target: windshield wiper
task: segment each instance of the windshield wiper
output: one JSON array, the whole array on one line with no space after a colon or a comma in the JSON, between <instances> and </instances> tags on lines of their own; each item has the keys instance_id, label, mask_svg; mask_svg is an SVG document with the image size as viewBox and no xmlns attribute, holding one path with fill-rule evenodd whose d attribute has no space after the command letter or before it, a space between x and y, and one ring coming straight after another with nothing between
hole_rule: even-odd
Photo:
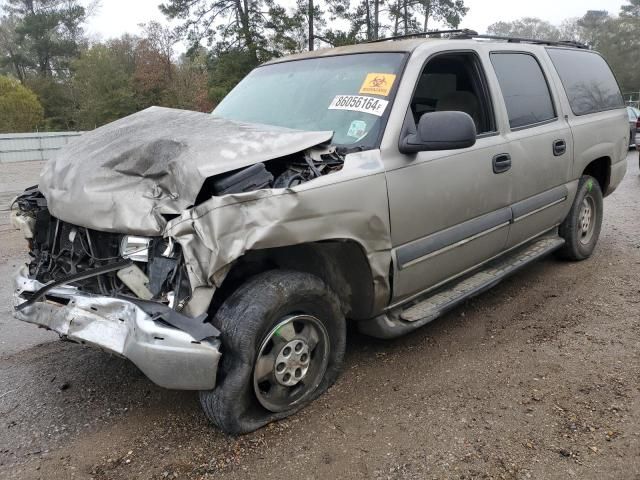
<instances>
[{"instance_id":1,"label":"windshield wiper","mask_svg":"<svg viewBox=\"0 0 640 480\"><path fill-rule=\"evenodd\" d=\"M342 156L352 153L363 151L366 150L364 146L349 147L343 146L339 146L335 147L335 152Z\"/></svg>"}]
</instances>

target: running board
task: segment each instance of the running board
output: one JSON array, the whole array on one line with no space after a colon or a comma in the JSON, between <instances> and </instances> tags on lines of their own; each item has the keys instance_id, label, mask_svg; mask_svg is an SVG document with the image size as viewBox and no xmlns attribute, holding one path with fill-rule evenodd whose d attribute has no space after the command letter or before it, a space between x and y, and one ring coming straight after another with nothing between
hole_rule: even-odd
<instances>
[{"instance_id":1,"label":"running board","mask_svg":"<svg viewBox=\"0 0 640 480\"><path fill-rule=\"evenodd\" d=\"M526 265L560 248L566 241L557 235L542 237L525 246L488 263L480 270L460 280L455 281L442 289L425 298L419 299L370 320L359 322L359 329L364 333L379 338L394 338L414 330L432 321L464 301L486 291Z\"/></svg>"}]
</instances>

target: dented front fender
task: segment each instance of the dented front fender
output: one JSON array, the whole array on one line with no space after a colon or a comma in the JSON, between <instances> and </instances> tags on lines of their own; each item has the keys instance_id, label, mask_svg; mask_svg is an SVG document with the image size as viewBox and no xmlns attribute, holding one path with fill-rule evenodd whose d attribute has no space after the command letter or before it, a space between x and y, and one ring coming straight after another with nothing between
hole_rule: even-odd
<instances>
[{"instance_id":1,"label":"dented front fender","mask_svg":"<svg viewBox=\"0 0 640 480\"><path fill-rule=\"evenodd\" d=\"M192 316L206 311L216 287L220 286L233 262L249 251L336 239L348 239L358 242L366 253L371 269L374 285L375 304L382 304L388 300L390 291L388 275L391 259L391 241L384 169L377 150L347 154L342 170L287 189L269 189L211 198L169 222L163 235L175 239L182 247L194 296L185 310Z\"/></svg>"}]
</instances>

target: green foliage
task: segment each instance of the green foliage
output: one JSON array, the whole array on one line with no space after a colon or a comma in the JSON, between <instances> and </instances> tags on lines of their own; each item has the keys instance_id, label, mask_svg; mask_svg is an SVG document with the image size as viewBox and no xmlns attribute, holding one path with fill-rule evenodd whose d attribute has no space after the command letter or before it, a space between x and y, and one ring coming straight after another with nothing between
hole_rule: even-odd
<instances>
[{"instance_id":1,"label":"green foliage","mask_svg":"<svg viewBox=\"0 0 640 480\"><path fill-rule=\"evenodd\" d=\"M91 129L133 113L137 110L132 74L126 52L120 52L112 50L106 45L98 44L90 49L74 62L73 67L74 72L73 83L78 99L77 124L80 129Z\"/></svg>"},{"instance_id":2,"label":"green foliage","mask_svg":"<svg viewBox=\"0 0 640 480\"><path fill-rule=\"evenodd\" d=\"M325 42L334 47L344 46L353 44L358 43L357 31L352 30L348 32L343 31L339 30L327 30L324 34L323 38Z\"/></svg>"},{"instance_id":3,"label":"green foliage","mask_svg":"<svg viewBox=\"0 0 640 480\"><path fill-rule=\"evenodd\" d=\"M72 86L72 82L68 77L64 79L58 79L53 77L31 76L25 80L25 85L36 93L40 102L44 108L45 121L43 122L41 130L52 131L75 130L76 126L74 117L77 105Z\"/></svg>"},{"instance_id":4,"label":"green foliage","mask_svg":"<svg viewBox=\"0 0 640 480\"><path fill-rule=\"evenodd\" d=\"M420 0L416 1L404 0L387 0L390 24L386 25L381 21L377 30L387 31L392 35L398 35L425 32L431 28L429 22L434 20L445 24L450 27L457 28L468 11L463 0ZM372 0L375 13L377 0ZM365 10L367 10L367 0L364 0ZM374 33L374 38L384 36ZM366 39L371 39L371 35L367 35ZM374 20L374 28L376 23Z\"/></svg>"},{"instance_id":5,"label":"green foliage","mask_svg":"<svg viewBox=\"0 0 640 480\"><path fill-rule=\"evenodd\" d=\"M178 62L174 60L173 45L176 41L169 30L151 22L144 27L145 36L141 38L127 35L115 40L93 46L74 62L72 69L73 74L72 89L77 105L72 118L79 129L91 129L153 105L205 111L211 111L213 104L209 98L209 69L215 70L205 49L194 49L189 56L183 56ZM239 68L242 64L242 56L227 60L228 69ZM222 83L232 81L230 75L220 75L219 79Z\"/></svg>"},{"instance_id":6,"label":"green foliage","mask_svg":"<svg viewBox=\"0 0 640 480\"><path fill-rule=\"evenodd\" d=\"M620 17L613 17L608 12L596 10L589 11L581 18L566 20L558 27L537 18L524 18L511 22L496 22L487 29L489 33L497 35L504 35L527 38L555 40L572 40L582 42L587 44L602 54L609 64L617 78L623 92L638 92L640 88L640 71L637 67L640 63L640 16L634 15L634 8L640 4L640 0L631 0L629 5L623 6Z\"/></svg>"},{"instance_id":7,"label":"green foliage","mask_svg":"<svg viewBox=\"0 0 640 480\"><path fill-rule=\"evenodd\" d=\"M0 76L0 133L7 133L30 132L36 130L43 120L43 109L35 94L15 80L5 76Z\"/></svg>"},{"instance_id":8,"label":"green foliage","mask_svg":"<svg viewBox=\"0 0 640 480\"><path fill-rule=\"evenodd\" d=\"M260 56L264 57L267 42L264 33L266 0L171 0L160 5L160 9L169 19L178 19L182 21L178 29L178 34L186 39L192 45L197 45L205 39L210 47L221 46L225 49L241 49L247 51L254 64L258 64Z\"/></svg>"},{"instance_id":9,"label":"green foliage","mask_svg":"<svg viewBox=\"0 0 640 480\"><path fill-rule=\"evenodd\" d=\"M636 18L636 19L640 18L640 0L627 0L628 4L621 7L620 16L629 18Z\"/></svg>"},{"instance_id":10,"label":"green foliage","mask_svg":"<svg viewBox=\"0 0 640 480\"><path fill-rule=\"evenodd\" d=\"M637 67L640 63L640 40L637 35L640 30L640 18L634 17L622 17L616 18L611 18L599 26L592 38L594 48L600 52L608 62L617 78L623 92L638 92L640 88L640 71Z\"/></svg>"},{"instance_id":11,"label":"green foliage","mask_svg":"<svg viewBox=\"0 0 640 480\"><path fill-rule=\"evenodd\" d=\"M345 45L397 35L424 32L439 26L457 27L468 10L463 0L298 0L286 4L279 0L165 0L160 9L178 27L170 29L155 22L144 24L141 36L126 35L90 46L83 30L87 17L86 0L4 0L0 0L0 73L15 77L36 95L45 116L36 122L43 129L90 129L152 105L209 111L248 73L259 64L272 58L312 48ZM601 52L610 63L624 91L640 91L640 19L640 0L626 0L617 18L604 11L589 11L582 18L568 19L558 26L537 18L527 17L511 22L497 22L489 27L489 34L585 42ZM191 46L187 54L176 59L174 45L181 40Z\"/></svg>"},{"instance_id":12,"label":"green foliage","mask_svg":"<svg viewBox=\"0 0 640 480\"><path fill-rule=\"evenodd\" d=\"M296 6L292 11L288 11L287 9L271 0L268 1L268 16L269 20L265 23L265 28L269 33L269 49L275 57L302 51L308 46L308 28L309 0L298 0ZM318 6L314 6L314 23L316 29L324 25L323 13Z\"/></svg>"},{"instance_id":13,"label":"green foliage","mask_svg":"<svg viewBox=\"0 0 640 480\"><path fill-rule=\"evenodd\" d=\"M19 79L23 81L25 77L25 48L23 44L19 42L16 32L17 20L15 16L5 16L0 19L0 68L2 73L7 74L12 73Z\"/></svg>"},{"instance_id":14,"label":"green foliage","mask_svg":"<svg viewBox=\"0 0 640 480\"><path fill-rule=\"evenodd\" d=\"M533 17L524 17L524 18L509 22L497 22L489 26L487 30L490 35L506 36L535 39L552 40L560 40L560 32L559 28L546 21Z\"/></svg>"},{"instance_id":15,"label":"green foliage","mask_svg":"<svg viewBox=\"0 0 640 480\"><path fill-rule=\"evenodd\" d=\"M3 9L4 16L0 20L0 68L6 73L10 73L35 92L44 108L46 120L42 126L46 129L68 129L74 126L73 115L75 104L70 78L70 67L73 60L78 57L85 43L82 25L86 19L86 11L78 0L6 0Z\"/></svg>"},{"instance_id":16,"label":"green foliage","mask_svg":"<svg viewBox=\"0 0 640 480\"><path fill-rule=\"evenodd\" d=\"M209 76L207 67L208 63L208 54L204 49L200 49L189 56L184 56L178 61L170 83L165 94L164 105L176 108L206 112L210 112L215 105L209 97Z\"/></svg>"},{"instance_id":17,"label":"green foliage","mask_svg":"<svg viewBox=\"0 0 640 480\"><path fill-rule=\"evenodd\" d=\"M78 55L81 45L83 33L81 26L86 19L86 12L83 6L76 0L6 0L5 12L9 14L7 22L12 22L12 39L20 48L15 51L9 51L8 62L14 65L16 75L22 80L27 72L35 72L42 76L60 75L67 72L71 62Z\"/></svg>"},{"instance_id":18,"label":"green foliage","mask_svg":"<svg viewBox=\"0 0 640 480\"><path fill-rule=\"evenodd\" d=\"M415 33L425 32L432 28L430 22L435 21L456 28L468 11L463 0L358 0L354 3L347 0L327 0L328 9L330 18L341 18L348 21L350 27L346 30L339 30L331 29L325 30L319 38L334 46L363 41L367 41L392 36Z\"/></svg>"},{"instance_id":19,"label":"green foliage","mask_svg":"<svg viewBox=\"0 0 640 480\"><path fill-rule=\"evenodd\" d=\"M467 10L461 0L296 0L294 7L286 7L278 0L166 0L160 7L167 17L176 21L179 26L173 31L153 22L145 25L142 37L126 36L89 47L82 28L87 18L82 0L5 0L0 27L0 72L10 72L35 91L43 105L46 119L43 127L50 129L92 128L151 105L158 105L209 110L243 77L259 64L272 58L319 46L348 44L392 34L426 29L429 18L456 26ZM173 46L180 38L192 46L187 56L176 62ZM335 27L336 19L346 20L349 26L344 30ZM210 48L203 52L203 43Z\"/></svg>"},{"instance_id":20,"label":"green foliage","mask_svg":"<svg viewBox=\"0 0 640 480\"><path fill-rule=\"evenodd\" d=\"M215 104L219 103L230 90L247 74L254 68L254 61L251 54L245 50L239 49L233 49L231 50L218 52L210 61L210 66L211 72L209 84L209 97Z\"/></svg>"}]
</instances>

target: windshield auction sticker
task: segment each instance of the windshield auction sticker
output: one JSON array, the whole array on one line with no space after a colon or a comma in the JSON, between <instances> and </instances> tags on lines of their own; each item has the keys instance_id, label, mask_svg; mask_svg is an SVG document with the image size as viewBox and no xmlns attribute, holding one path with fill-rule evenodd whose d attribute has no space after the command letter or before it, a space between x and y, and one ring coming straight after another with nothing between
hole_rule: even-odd
<instances>
[{"instance_id":1,"label":"windshield auction sticker","mask_svg":"<svg viewBox=\"0 0 640 480\"><path fill-rule=\"evenodd\" d=\"M378 99L373 97L354 95L336 95L328 108L331 110L343 110L354 111L372 114L376 116L382 116L389 102L386 100Z\"/></svg>"},{"instance_id":2,"label":"windshield auction sticker","mask_svg":"<svg viewBox=\"0 0 640 480\"><path fill-rule=\"evenodd\" d=\"M384 96L388 96L390 92L396 77L396 74L374 73L368 73L359 91L360 94L370 94Z\"/></svg>"},{"instance_id":3,"label":"windshield auction sticker","mask_svg":"<svg viewBox=\"0 0 640 480\"><path fill-rule=\"evenodd\" d=\"M348 131L347 136L354 138L361 138L366 132L367 123L361 120L353 120L350 125L350 127Z\"/></svg>"}]
</instances>

